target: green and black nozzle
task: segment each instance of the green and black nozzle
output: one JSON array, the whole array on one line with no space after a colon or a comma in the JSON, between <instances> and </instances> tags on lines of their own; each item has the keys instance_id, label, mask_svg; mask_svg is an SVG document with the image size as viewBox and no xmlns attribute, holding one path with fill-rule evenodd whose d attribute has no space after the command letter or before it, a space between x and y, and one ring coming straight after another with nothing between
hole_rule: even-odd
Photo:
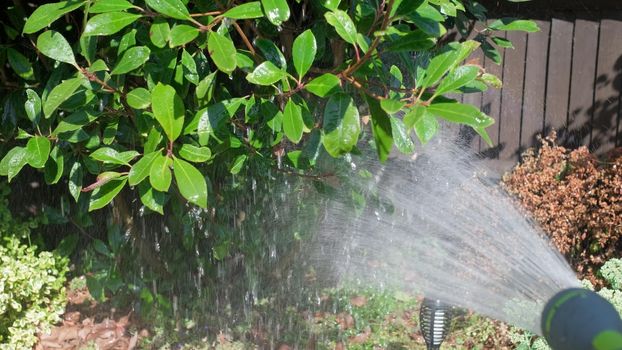
<instances>
[{"instance_id":1,"label":"green and black nozzle","mask_svg":"<svg viewBox=\"0 0 622 350\"><path fill-rule=\"evenodd\" d=\"M572 288L561 291L548 301L542 314L541 325L544 336L551 347L556 350L622 350L622 321L618 312L609 302L595 292L586 289Z\"/></svg>"}]
</instances>

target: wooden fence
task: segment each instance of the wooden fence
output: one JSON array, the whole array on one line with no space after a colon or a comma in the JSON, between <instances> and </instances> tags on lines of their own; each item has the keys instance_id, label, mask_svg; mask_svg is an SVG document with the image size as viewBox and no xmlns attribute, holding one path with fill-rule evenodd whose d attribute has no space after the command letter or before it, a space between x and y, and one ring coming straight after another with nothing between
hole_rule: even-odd
<instances>
[{"instance_id":1,"label":"wooden fence","mask_svg":"<svg viewBox=\"0 0 622 350\"><path fill-rule=\"evenodd\" d=\"M496 168L505 169L518 160L521 152L537 143L536 137L553 129L558 130L558 138L561 143L570 147L585 145L597 153L602 153L622 144L622 24L622 1L537 0L533 3L510 4L496 1L483 1L495 17L512 16L535 19L541 29L539 33L506 32L505 36L513 42L514 49L502 50L503 64L496 65L479 51L475 56L488 71L499 76L505 84L501 90L492 90L482 93L465 95L463 101L480 107L498 122L488 130L495 146L490 148L479 138L463 129L463 134L472 147L488 157L498 159Z\"/></svg>"}]
</instances>

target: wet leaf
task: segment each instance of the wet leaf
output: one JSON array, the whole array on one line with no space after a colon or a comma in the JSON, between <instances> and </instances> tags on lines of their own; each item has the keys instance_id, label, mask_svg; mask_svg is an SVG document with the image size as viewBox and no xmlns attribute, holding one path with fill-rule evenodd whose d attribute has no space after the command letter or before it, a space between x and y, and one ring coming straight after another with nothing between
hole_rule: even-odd
<instances>
[{"instance_id":1,"label":"wet leaf","mask_svg":"<svg viewBox=\"0 0 622 350\"><path fill-rule=\"evenodd\" d=\"M324 132L323 139L323 144L328 153L333 157L337 157L351 151L356 144L361 130L360 124L359 113L351 97L345 94L337 94L331 96L328 100L324 111L323 122L323 128Z\"/></svg>"},{"instance_id":2,"label":"wet leaf","mask_svg":"<svg viewBox=\"0 0 622 350\"><path fill-rule=\"evenodd\" d=\"M11 148L7 153L0 162L0 175L4 176L8 176L9 183L21 170L23 166L27 164L28 153L25 147L18 147Z\"/></svg>"},{"instance_id":3,"label":"wet leaf","mask_svg":"<svg viewBox=\"0 0 622 350\"><path fill-rule=\"evenodd\" d=\"M102 186L95 189L92 194L89 203L89 211L100 209L110 203L123 188L127 182L126 178L122 179L112 180Z\"/></svg>"},{"instance_id":4,"label":"wet leaf","mask_svg":"<svg viewBox=\"0 0 622 350\"><path fill-rule=\"evenodd\" d=\"M57 135L68 132L77 130L97 119L97 115L90 111L85 109L81 109L66 117L62 118L56 128L52 133L52 135Z\"/></svg>"},{"instance_id":5,"label":"wet leaf","mask_svg":"<svg viewBox=\"0 0 622 350\"><path fill-rule=\"evenodd\" d=\"M325 97L341 91L340 83L340 79L335 75L330 73L326 73L316 78L315 78L305 85L305 89L310 92L320 97Z\"/></svg>"},{"instance_id":6,"label":"wet leaf","mask_svg":"<svg viewBox=\"0 0 622 350\"><path fill-rule=\"evenodd\" d=\"M338 35L347 42L353 45L356 45L357 39L357 32L354 23L347 13L344 11L338 9L331 12L326 12L325 17L327 21L330 25L334 27Z\"/></svg>"},{"instance_id":7,"label":"wet leaf","mask_svg":"<svg viewBox=\"0 0 622 350\"><path fill-rule=\"evenodd\" d=\"M83 172L82 165L79 161L75 161L72 166L70 172L69 177L68 188L70 193L76 202L78 202L79 197L81 193L83 181Z\"/></svg>"},{"instance_id":8,"label":"wet leaf","mask_svg":"<svg viewBox=\"0 0 622 350\"><path fill-rule=\"evenodd\" d=\"M62 1L60 2L44 4L37 7L24 24L23 33L28 34L34 33L46 27L66 13L70 12L82 6L85 1Z\"/></svg>"},{"instance_id":9,"label":"wet leaf","mask_svg":"<svg viewBox=\"0 0 622 350\"><path fill-rule=\"evenodd\" d=\"M392 52L419 51L428 49L432 47L436 44L436 38L432 37L426 33L421 30L417 29L405 35L399 36L395 38L387 44L386 49L387 51Z\"/></svg>"},{"instance_id":10,"label":"wet leaf","mask_svg":"<svg viewBox=\"0 0 622 350\"><path fill-rule=\"evenodd\" d=\"M55 112L58 107L70 97L71 97L81 84L83 80L80 78L72 78L64 81L55 87L54 88L47 97L43 105L44 116L48 118Z\"/></svg>"},{"instance_id":11,"label":"wet leaf","mask_svg":"<svg viewBox=\"0 0 622 350\"><path fill-rule=\"evenodd\" d=\"M149 176L150 183L153 188L158 191L164 192L168 192L172 179L171 169L172 162L170 158L159 153L158 153L155 158L151 166Z\"/></svg>"},{"instance_id":12,"label":"wet leaf","mask_svg":"<svg viewBox=\"0 0 622 350\"><path fill-rule=\"evenodd\" d=\"M149 33L150 39L155 46L159 48L164 48L169 40L170 38L170 28L169 23L165 20L157 17L151 25Z\"/></svg>"},{"instance_id":13,"label":"wet leaf","mask_svg":"<svg viewBox=\"0 0 622 350\"><path fill-rule=\"evenodd\" d=\"M111 75L125 74L138 68L142 65L149 60L149 56L151 52L149 48L145 46L135 46L137 47L132 47L126 50L117 64L112 71Z\"/></svg>"},{"instance_id":14,"label":"wet leaf","mask_svg":"<svg viewBox=\"0 0 622 350\"><path fill-rule=\"evenodd\" d=\"M203 208L207 208L207 185L204 177L199 170L189 163L179 158L174 158L173 163L174 174L176 182L182 196L190 202Z\"/></svg>"},{"instance_id":15,"label":"wet leaf","mask_svg":"<svg viewBox=\"0 0 622 350\"><path fill-rule=\"evenodd\" d=\"M261 2L263 7L264 13L266 17L270 22L276 26L280 26L284 22L288 20L290 16L290 10L288 4L286 0L262 0Z\"/></svg>"},{"instance_id":16,"label":"wet leaf","mask_svg":"<svg viewBox=\"0 0 622 350\"><path fill-rule=\"evenodd\" d=\"M537 32L540 30L536 22L529 20L521 20L519 19L506 17L497 20L490 24L489 27L494 30L509 31L514 31Z\"/></svg>"},{"instance_id":17,"label":"wet leaf","mask_svg":"<svg viewBox=\"0 0 622 350\"><path fill-rule=\"evenodd\" d=\"M155 118L159 122L168 138L171 142L176 140L182 132L184 121L184 116L185 108L182 100L177 94L174 88L171 86L158 83L151 93L152 109Z\"/></svg>"},{"instance_id":18,"label":"wet leaf","mask_svg":"<svg viewBox=\"0 0 622 350\"><path fill-rule=\"evenodd\" d=\"M287 138L294 143L298 143L301 139L303 134L304 124L301 109L291 98L287 103L284 109L283 114L283 130Z\"/></svg>"},{"instance_id":19,"label":"wet leaf","mask_svg":"<svg viewBox=\"0 0 622 350\"><path fill-rule=\"evenodd\" d=\"M161 154L161 151L155 151L145 155L134 164L130 169L128 178L130 186L134 186L142 182L146 178L148 177L151 169L151 167L158 154Z\"/></svg>"},{"instance_id":20,"label":"wet leaf","mask_svg":"<svg viewBox=\"0 0 622 350\"><path fill-rule=\"evenodd\" d=\"M262 85L266 86L271 85L275 83L285 77L286 75L285 71L282 70L269 61L266 61L256 67L254 71L246 75L246 79L251 83L258 85Z\"/></svg>"},{"instance_id":21,"label":"wet leaf","mask_svg":"<svg viewBox=\"0 0 622 350\"><path fill-rule=\"evenodd\" d=\"M371 97L366 97L370 112L372 125L372 131L374 138L377 153L380 161L383 162L387 159L389 154L391 151L393 143L392 133L390 120L388 115L381 107L379 102Z\"/></svg>"},{"instance_id":22,"label":"wet leaf","mask_svg":"<svg viewBox=\"0 0 622 350\"><path fill-rule=\"evenodd\" d=\"M403 121L395 117L390 117L391 128L393 140L395 145L399 151L405 154L410 154L414 152L415 146L411 138L410 139L410 134L404 124Z\"/></svg>"},{"instance_id":23,"label":"wet leaf","mask_svg":"<svg viewBox=\"0 0 622 350\"><path fill-rule=\"evenodd\" d=\"M232 40L216 32L210 32L208 39L208 50L211 57L218 68L220 70L228 74L234 71L237 65L236 58L236 50Z\"/></svg>"},{"instance_id":24,"label":"wet leaf","mask_svg":"<svg viewBox=\"0 0 622 350\"><path fill-rule=\"evenodd\" d=\"M315 38L311 30L309 29L300 34L293 42L292 57L295 69L300 79L302 79L311 67L315 58L317 50L317 46Z\"/></svg>"},{"instance_id":25,"label":"wet leaf","mask_svg":"<svg viewBox=\"0 0 622 350\"><path fill-rule=\"evenodd\" d=\"M76 64L75 58L70 45L64 37L59 33L50 29L49 31L44 32L38 36L36 46L39 51L46 56L61 62L69 63L75 66Z\"/></svg>"},{"instance_id":26,"label":"wet leaf","mask_svg":"<svg viewBox=\"0 0 622 350\"><path fill-rule=\"evenodd\" d=\"M116 33L137 20L143 16L139 14L133 14L125 12L111 12L99 14L89 19L84 29L83 36L96 36L111 35Z\"/></svg>"},{"instance_id":27,"label":"wet leaf","mask_svg":"<svg viewBox=\"0 0 622 350\"><path fill-rule=\"evenodd\" d=\"M259 18L263 17L262 7L260 1L253 1L245 3L236 6L230 9L223 14L224 17L235 19L248 19Z\"/></svg>"},{"instance_id":28,"label":"wet leaf","mask_svg":"<svg viewBox=\"0 0 622 350\"><path fill-rule=\"evenodd\" d=\"M89 9L89 13L99 13L112 12L123 11L134 7L135 6L126 0L99 0L94 3Z\"/></svg>"},{"instance_id":29,"label":"wet leaf","mask_svg":"<svg viewBox=\"0 0 622 350\"><path fill-rule=\"evenodd\" d=\"M45 137L41 136L35 136L28 141L26 148L28 154L27 159L28 164L34 168L43 168L47 162L51 148L51 144L49 140Z\"/></svg>"},{"instance_id":30,"label":"wet leaf","mask_svg":"<svg viewBox=\"0 0 622 350\"><path fill-rule=\"evenodd\" d=\"M151 93L145 88L140 87L130 91L126 96L127 102L130 107L137 109L144 109L150 106L151 102Z\"/></svg>"},{"instance_id":31,"label":"wet leaf","mask_svg":"<svg viewBox=\"0 0 622 350\"><path fill-rule=\"evenodd\" d=\"M42 104L38 94L34 90L28 89L26 91L27 99L24 105L27 116L29 120L35 124L38 124L40 119L41 113Z\"/></svg>"},{"instance_id":32,"label":"wet leaf","mask_svg":"<svg viewBox=\"0 0 622 350\"><path fill-rule=\"evenodd\" d=\"M171 47L181 46L186 44L190 42L196 38L199 34L198 28L189 25L182 24L176 25L171 29L169 43Z\"/></svg>"},{"instance_id":33,"label":"wet leaf","mask_svg":"<svg viewBox=\"0 0 622 350\"><path fill-rule=\"evenodd\" d=\"M192 19L190 15L187 8L181 0L146 0L146 4L150 7L157 12L165 15L175 19L183 20L187 20Z\"/></svg>"},{"instance_id":34,"label":"wet leaf","mask_svg":"<svg viewBox=\"0 0 622 350\"><path fill-rule=\"evenodd\" d=\"M207 147L198 147L193 145L187 144L183 144L179 150L179 155L186 160L193 162L200 163L208 161L212 156L211 150Z\"/></svg>"},{"instance_id":35,"label":"wet leaf","mask_svg":"<svg viewBox=\"0 0 622 350\"><path fill-rule=\"evenodd\" d=\"M241 170L247 158L248 157L244 154L237 156L231 165L230 169L230 173L236 175L234 174L238 174Z\"/></svg>"},{"instance_id":36,"label":"wet leaf","mask_svg":"<svg viewBox=\"0 0 622 350\"><path fill-rule=\"evenodd\" d=\"M64 154L58 146L55 146L50 153L49 159L45 166L44 171L45 180L47 184L56 184L61 178L64 172Z\"/></svg>"},{"instance_id":37,"label":"wet leaf","mask_svg":"<svg viewBox=\"0 0 622 350\"><path fill-rule=\"evenodd\" d=\"M164 214L163 209L165 203L167 198L165 193L156 190L147 182L141 182L138 186L138 190L141 201L147 208L162 215Z\"/></svg>"},{"instance_id":38,"label":"wet leaf","mask_svg":"<svg viewBox=\"0 0 622 350\"><path fill-rule=\"evenodd\" d=\"M109 147L102 147L90 154L90 157L95 160L110 164L127 165L129 166L129 162L138 155L138 152L134 151L119 152Z\"/></svg>"},{"instance_id":39,"label":"wet leaf","mask_svg":"<svg viewBox=\"0 0 622 350\"><path fill-rule=\"evenodd\" d=\"M461 87L466 85L474 80L478 76L480 69L478 66L470 65L465 65L457 68L450 72L441 82L433 95L436 96L441 95L458 89Z\"/></svg>"}]
</instances>

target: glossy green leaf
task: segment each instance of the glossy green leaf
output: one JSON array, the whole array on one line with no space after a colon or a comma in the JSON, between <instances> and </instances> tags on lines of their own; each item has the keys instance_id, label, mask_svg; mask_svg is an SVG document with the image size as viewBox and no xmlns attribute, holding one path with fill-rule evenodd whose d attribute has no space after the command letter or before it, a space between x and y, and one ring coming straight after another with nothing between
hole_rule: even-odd
<instances>
[{"instance_id":1,"label":"glossy green leaf","mask_svg":"<svg viewBox=\"0 0 622 350\"><path fill-rule=\"evenodd\" d=\"M169 23L165 20L157 17L151 25L149 33L150 39L155 46L159 48L164 48L169 40L170 38L170 28Z\"/></svg>"},{"instance_id":2,"label":"glossy green leaf","mask_svg":"<svg viewBox=\"0 0 622 350\"><path fill-rule=\"evenodd\" d=\"M181 46L186 44L196 39L199 34L198 28L188 25L180 24L173 27L170 32L170 36L169 45L172 47Z\"/></svg>"},{"instance_id":3,"label":"glossy green leaf","mask_svg":"<svg viewBox=\"0 0 622 350\"><path fill-rule=\"evenodd\" d=\"M212 98L215 86L216 76L216 72L212 72L200 81L196 88L195 93L198 99L204 103L208 103ZM204 105L203 103L199 105Z\"/></svg>"},{"instance_id":4,"label":"glossy green leaf","mask_svg":"<svg viewBox=\"0 0 622 350\"><path fill-rule=\"evenodd\" d=\"M159 151L155 151L145 155L134 164L130 169L128 178L130 186L134 186L142 182L146 178L148 177L151 170L151 166L156 158L161 152Z\"/></svg>"},{"instance_id":5,"label":"glossy green leaf","mask_svg":"<svg viewBox=\"0 0 622 350\"><path fill-rule=\"evenodd\" d=\"M236 50L232 40L216 32L210 32L208 39L208 49L210 56L218 68L220 70L228 74L229 74L235 70L237 64L236 59Z\"/></svg>"},{"instance_id":6,"label":"glossy green leaf","mask_svg":"<svg viewBox=\"0 0 622 350\"><path fill-rule=\"evenodd\" d=\"M231 174L238 174L241 170L247 158L247 155L243 154L236 157L231 165L229 170Z\"/></svg>"},{"instance_id":7,"label":"glossy green leaf","mask_svg":"<svg viewBox=\"0 0 622 350\"><path fill-rule=\"evenodd\" d=\"M0 175L4 176L8 176L9 183L21 170L23 166L27 164L28 154L26 148L18 146L10 149L0 162Z\"/></svg>"},{"instance_id":8,"label":"glossy green leaf","mask_svg":"<svg viewBox=\"0 0 622 350\"><path fill-rule=\"evenodd\" d=\"M103 136L102 140L105 145L111 145L116 139L117 134L119 126L119 119L117 118L112 118L106 125L103 131Z\"/></svg>"},{"instance_id":9,"label":"glossy green leaf","mask_svg":"<svg viewBox=\"0 0 622 350\"><path fill-rule=\"evenodd\" d=\"M439 54L431 59L426 71L425 77L419 86L422 88L427 88L436 84L459 60L459 51L455 49L449 48L447 50Z\"/></svg>"},{"instance_id":10,"label":"glossy green leaf","mask_svg":"<svg viewBox=\"0 0 622 350\"><path fill-rule=\"evenodd\" d=\"M79 197L81 193L83 182L83 170L82 165L79 161L75 161L72 165L69 175L68 188L69 192L76 202L78 202Z\"/></svg>"},{"instance_id":11,"label":"glossy green leaf","mask_svg":"<svg viewBox=\"0 0 622 350\"><path fill-rule=\"evenodd\" d=\"M494 124L494 120L482 112L476 107L472 105L453 102L445 102L441 103L434 103L427 107L427 111L432 114L451 122L464 124L474 128L479 127L485 128Z\"/></svg>"},{"instance_id":12,"label":"glossy green leaf","mask_svg":"<svg viewBox=\"0 0 622 350\"><path fill-rule=\"evenodd\" d=\"M492 37L492 41L497 45L500 47L505 48L509 48L514 49L514 47L511 41L507 39L500 37Z\"/></svg>"},{"instance_id":13,"label":"glossy green leaf","mask_svg":"<svg viewBox=\"0 0 622 350\"><path fill-rule=\"evenodd\" d=\"M89 13L97 13L114 12L123 11L134 7L133 4L126 0L97 0L89 9Z\"/></svg>"},{"instance_id":14,"label":"glossy green leaf","mask_svg":"<svg viewBox=\"0 0 622 350\"><path fill-rule=\"evenodd\" d=\"M433 37L441 37L447 32L446 28L442 24L445 20L445 18L435 7L428 3L424 3L424 4L416 8L414 12L408 14L408 19L414 23L417 27Z\"/></svg>"},{"instance_id":15,"label":"glossy green leaf","mask_svg":"<svg viewBox=\"0 0 622 350\"><path fill-rule=\"evenodd\" d=\"M284 22L288 20L290 16L290 10L288 5L287 0L261 0L265 16L270 22L276 26L280 26Z\"/></svg>"},{"instance_id":16,"label":"glossy green leaf","mask_svg":"<svg viewBox=\"0 0 622 350\"><path fill-rule=\"evenodd\" d=\"M315 38L311 30L309 29L300 34L293 42L292 57L295 69L300 79L302 79L308 71L314 62L317 50L317 46Z\"/></svg>"},{"instance_id":17,"label":"glossy green leaf","mask_svg":"<svg viewBox=\"0 0 622 350\"><path fill-rule=\"evenodd\" d=\"M7 48L6 50L8 62L11 67L17 75L26 80L34 80L35 77L32 65L26 57L19 52L11 48Z\"/></svg>"},{"instance_id":18,"label":"glossy green leaf","mask_svg":"<svg viewBox=\"0 0 622 350\"><path fill-rule=\"evenodd\" d=\"M304 123L302 115L301 107L296 104L292 99L289 99L284 109L283 114L283 130L287 138L294 143L298 143L301 139L303 134Z\"/></svg>"},{"instance_id":19,"label":"glossy green leaf","mask_svg":"<svg viewBox=\"0 0 622 350\"><path fill-rule=\"evenodd\" d=\"M24 105L27 116L29 120L35 124L38 124L40 119L41 113L42 104L38 94L34 91L30 89L27 89L26 92L27 99Z\"/></svg>"},{"instance_id":20,"label":"glossy green leaf","mask_svg":"<svg viewBox=\"0 0 622 350\"><path fill-rule=\"evenodd\" d=\"M395 145L399 151L405 154L410 154L414 152L415 146L411 138L409 133L402 120L395 117L390 117L391 128L392 132L392 136Z\"/></svg>"},{"instance_id":21,"label":"glossy green leaf","mask_svg":"<svg viewBox=\"0 0 622 350\"><path fill-rule=\"evenodd\" d=\"M97 119L98 115L89 110L81 109L73 113L68 116L61 118L56 128L53 130L52 135L56 135L77 130Z\"/></svg>"},{"instance_id":22,"label":"glossy green leaf","mask_svg":"<svg viewBox=\"0 0 622 350\"><path fill-rule=\"evenodd\" d=\"M126 99L129 106L136 109L145 109L151 105L151 93L145 88L140 87L132 90L126 95Z\"/></svg>"},{"instance_id":23,"label":"glossy green leaf","mask_svg":"<svg viewBox=\"0 0 622 350\"><path fill-rule=\"evenodd\" d=\"M153 188L158 191L164 192L168 192L172 179L171 169L172 161L169 157L165 156L158 152L154 159L150 168L149 177L150 183Z\"/></svg>"},{"instance_id":24,"label":"glossy green leaf","mask_svg":"<svg viewBox=\"0 0 622 350\"><path fill-rule=\"evenodd\" d=\"M177 185L182 196L190 202L203 208L207 208L207 185L204 177L199 170L189 163L179 158L174 158L173 163L174 174Z\"/></svg>"},{"instance_id":25,"label":"glossy green leaf","mask_svg":"<svg viewBox=\"0 0 622 350\"><path fill-rule=\"evenodd\" d=\"M166 199L166 194L162 192L153 189L153 187L147 182L141 182L138 186L138 190L141 201L147 208L162 215L164 214L163 210Z\"/></svg>"},{"instance_id":26,"label":"glossy green leaf","mask_svg":"<svg viewBox=\"0 0 622 350\"><path fill-rule=\"evenodd\" d=\"M143 16L139 14L133 14L125 12L109 12L105 13L99 14L89 19L84 29L83 36L96 36L111 35L116 33L137 20Z\"/></svg>"},{"instance_id":27,"label":"glossy green leaf","mask_svg":"<svg viewBox=\"0 0 622 350\"><path fill-rule=\"evenodd\" d=\"M503 62L502 61L503 58L500 52L492 45L486 40L487 41L482 42L481 47L482 51L483 51L485 56L494 62L495 64L499 65Z\"/></svg>"},{"instance_id":28,"label":"glossy green leaf","mask_svg":"<svg viewBox=\"0 0 622 350\"><path fill-rule=\"evenodd\" d=\"M158 83L152 92L151 97L153 114L162 127L170 142L171 141L175 141L179 136L183 129L185 108L182 100L177 94L174 88L171 86Z\"/></svg>"},{"instance_id":29,"label":"glossy green leaf","mask_svg":"<svg viewBox=\"0 0 622 350\"><path fill-rule=\"evenodd\" d=\"M211 150L207 147L199 147L189 144L182 144L179 150L179 155L183 158L191 162L201 163L209 160L212 156Z\"/></svg>"},{"instance_id":30,"label":"glossy green leaf","mask_svg":"<svg viewBox=\"0 0 622 350\"><path fill-rule=\"evenodd\" d=\"M263 17L262 7L260 1L253 1L245 3L236 6L230 9L223 14L224 17L235 19L248 19L259 18Z\"/></svg>"},{"instance_id":31,"label":"glossy green leaf","mask_svg":"<svg viewBox=\"0 0 622 350\"><path fill-rule=\"evenodd\" d=\"M137 46L128 49L125 51L115 67L114 68L111 73L112 75L125 74L140 67L149 60L149 56L151 52L149 48L145 46Z\"/></svg>"},{"instance_id":32,"label":"glossy green leaf","mask_svg":"<svg viewBox=\"0 0 622 350\"><path fill-rule=\"evenodd\" d=\"M413 127L418 138L422 144L425 144L431 140L436 134L440 127L440 126L436 117L428 112L425 106L417 105L403 118L408 128Z\"/></svg>"},{"instance_id":33,"label":"glossy green leaf","mask_svg":"<svg viewBox=\"0 0 622 350\"><path fill-rule=\"evenodd\" d=\"M192 56L184 49L182 49L182 58L181 60L183 68L184 76L188 81L196 85L199 83L199 75L198 75L196 63Z\"/></svg>"},{"instance_id":34,"label":"glossy green leaf","mask_svg":"<svg viewBox=\"0 0 622 350\"><path fill-rule=\"evenodd\" d=\"M70 12L82 6L86 1L62 1L60 2L44 4L37 7L24 24L23 33L28 34L34 33L46 27L66 13Z\"/></svg>"},{"instance_id":35,"label":"glossy green leaf","mask_svg":"<svg viewBox=\"0 0 622 350\"><path fill-rule=\"evenodd\" d=\"M263 56L266 60L271 62L278 67L284 70L287 70L287 61L284 55L279 47L272 41L267 39L261 38L257 38L254 42L254 44L259 50Z\"/></svg>"},{"instance_id":36,"label":"glossy green leaf","mask_svg":"<svg viewBox=\"0 0 622 350\"><path fill-rule=\"evenodd\" d=\"M139 154L135 151L119 152L109 147L102 147L90 154L90 157L95 160L110 164L127 165L129 166L129 162Z\"/></svg>"},{"instance_id":37,"label":"glossy green leaf","mask_svg":"<svg viewBox=\"0 0 622 350\"><path fill-rule=\"evenodd\" d=\"M146 4L150 7L157 12L165 15L175 19L183 20L187 20L192 19L190 15L187 8L181 0L146 0Z\"/></svg>"},{"instance_id":38,"label":"glossy green leaf","mask_svg":"<svg viewBox=\"0 0 622 350\"><path fill-rule=\"evenodd\" d=\"M126 178L122 179L112 180L102 186L95 189L92 194L89 203L89 211L91 211L103 208L113 200L123 188L127 182Z\"/></svg>"},{"instance_id":39,"label":"glossy green leaf","mask_svg":"<svg viewBox=\"0 0 622 350\"><path fill-rule=\"evenodd\" d=\"M324 109L323 124L324 135L323 136L323 144L328 153L334 158L349 152L356 145L361 130L359 113L351 97L345 94L335 94L329 98Z\"/></svg>"},{"instance_id":40,"label":"glossy green leaf","mask_svg":"<svg viewBox=\"0 0 622 350\"><path fill-rule=\"evenodd\" d=\"M393 52L400 52L419 51L428 49L436 45L436 38L432 37L428 34L421 30L417 29L405 35L394 37L386 46L386 51Z\"/></svg>"},{"instance_id":41,"label":"glossy green leaf","mask_svg":"<svg viewBox=\"0 0 622 350\"><path fill-rule=\"evenodd\" d=\"M502 88L502 81L496 76L492 74L488 73L484 73L479 79L488 85L498 89Z\"/></svg>"},{"instance_id":42,"label":"glossy green leaf","mask_svg":"<svg viewBox=\"0 0 622 350\"><path fill-rule=\"evenodd\" d=\"M393 8L391 12L391 16L402 16L407 15L415 10L424 3L427 2L424 0L395 0L393 6Z\"/></svg>"},{"instance_id":43,"label":"glossy green leaf","mask_svg":"<svg viewBox=\"0 0 622 350\"><path fill-rule=\"evenodd\" d=\"M396 97L397 98L393 98L385 99L381 100L380 103L382 109L389 114L394 114L398 112L402 109L406 103L402 101L401 101Z\"/></svg>"},{"instance_id":44,"label":"glossy green leaf","mask_svg":"<svg viewBox=\"0 0 622 350\"><path fill-rule=\"evenodd\" d=\"M64 171L64 155L59 146L55 146L50 153L48 161L45 166L44 171L44 177L47 184L54 184L58 183L63 175Z\"/></svg>"},{"instance_id":45,"label":"glossy green leaf","mask_svg":"<svg viewBox=\"0 0 622 350\"><path fill-rule=\"evenodd\" d=\"M126 178L127 176L121 173L113 171L107 171L101 173L97 176L96 181L90 185L84 188L83 187L83 192L89 192L94 190L105 185L107 183L111 181L116 179L120 179L121 177Z\"/></svg>"},{"instance_id":46,"label":"glossy green leaf","mask_svg":"<svg viewBox=\"0 0 622 350\"><path fill-rule=\"evenodd\" d=\"M357 38L357 34L356 27L353 21L345 11L339 10L333 10L335 11L325 13L325 17L328 23L333 27L334 27L338 35L347 42L353 45L356 45Z\"/></svg>"},{"instance_id":47,"label":"glossy green leaf","mask_svg":"<svg viewBox=\"0 0 622 350\"><path fill-rule=\"evenodd\" d=\"M34 168L43 168L47 162L51 148L51 144L49 140L45 137L41 136L35 136L28 141L26 148L28 154L27 159L28 164Z\"/></svg>"},{"instance_id":48,"label":"glossy green leaf","mask_svg":"<svg viewBox=\"0 0 622 350\"><path fill-rule=\"evenodd\" d=\"M465 65L457 68L450 72L441 82L435 92L434 96L442 95L448 92L454 91L461 87L466 85L476 79L480 71L480 67L472 65Z\"/></svg>"},{"instance_id":49,"label":"glossy green leaf","mask_svg":"<svg viewBox=\"0 0 622 350\"><path fill-rule=\"evenodd\" d=\"M72 78L64 81L55 87L50 93L43 104L43 108L44 116L48 119L54 112L58 107L70 97L71 97L81 84L83 80L80 78Z\"/></svg>"},{"instance_id":50,"label":"glossy green leaf","mask_svg":"<svg viewBox=\"0 0 622 350\"><path fill-rule=\"evenodd\" d=\"M269 61L266 61L256 67L254 71L246 75L246 79L251 83L258 85L263 85L265 86L272 85L286 76L286 72L282 70Z\"/></svg>"},{"instance_id":51,"label":"glossy green leaf","mask_svg":"<svg viewBox=\"0 0 622 350\"><path fill-rule=\"evenodd\" d=\"M391 125L389 117L385 111L381 107L379 102L371 97L366 96L367 104L368 104L371 118L371 124L372 132L374 137L375 147L380 161L383 162L387 160L388 156L391 151L393 144Z\"/></svg>"},{"instance_id":52,"label":"glossy green leaf","mask_svg":"<svg viewBox=\"0 0 622 350\"><path fill-rule=\"evenodd\" d=\"M537 32L540 30L536 22L529 20L522 20L514 18L509 18L507 17L496 20L488 26L494 30L513 31Z\"/></svg>"},{"instance_id":53,"label":"glossy green leaf","mask_svg":"<svg viewBox=\"0 0 622 350\"><path fill-rule=\"evenodd\" d=\"M305 85L305 89L310 92L320 97L326 97L341 91L340 80L336 75L330 73L326 73L316 78L315 78Z\"/></svg>"},{"instance_id":54,"label":"glossy green leaf","mask_svg":"<svg viewBox=\"0 0 622 350\"><path fill-rule=\"evenodd\" d=\"M36 46L39 51L46 56L61 62L69 63L75 66L76 64L75 58L70 45L64 37L60 33L50 30L45 32L44 32L38 36Z\"/></svg>"}]
</instances>

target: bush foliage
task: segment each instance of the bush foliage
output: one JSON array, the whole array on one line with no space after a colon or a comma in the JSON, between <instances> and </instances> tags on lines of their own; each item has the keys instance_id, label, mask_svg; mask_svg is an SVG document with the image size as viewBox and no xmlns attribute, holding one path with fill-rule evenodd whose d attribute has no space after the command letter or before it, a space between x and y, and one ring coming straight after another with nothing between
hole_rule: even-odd
<instances>
[{"instance_id":1,"label":"bush foliage","mask_svg":"<svg viewBox=\"0 0 622 350\"><path fill-rule=\"evenodd\" d=\"M501 85L499 80L474 62L462 64L478 47L498 61L500 57L494 46L512 46L508 41L495 35L500 30L538 30L533 22L505 18L491 23L473 40L447 41L444 35L453 28L466 36L473 21L485 21L486 10L476 2L452 0L253 1L249 2L173 0L71 0L40 5L23 21L30 10L18 1L8 9L12 23L4 26L9 39L2 50L2 60L10 65L4 84L13 90L4 97L2 136L8 140L0 166L0 174L12 180L25 165L44 171L47 184L63 184L81 208L91 211L104 207L127 186L135 189L145 207L162 214L167 201L185 201L205 208L214 200L212 181L228 174L237 174L254 162L280 166L282 156L295 171L309 170L323 152L336 157L355 151L359 139L370 132L380 160L385 160L394 145L405 154L413 151L412 133L424 144L435 134L441 120L468 125L489 141L485 129L495 122L472 105L460 103L443 95L476 92ZM368 110L371 116L362 118L361 110Z\"/></svg>"},{"instance_id":2,"label":"bush foliage","mask_svg":"<svg viewBox=\"0 0 622 350\"><path fill-rule=\"evenodd\" d=\"M9 210L7 197L9 188L4 184L0 184L0 216L1 220L0 229L0 316L0 349L22 349L31 348L37 340L36 333L48 328L53 324L60 320L60 316L64 311L66 300L64 285L65 281L65 275L68 269L68 259L52 252L38 252L35 246L30 246L22 243L30 238L31 229L37 227L39 219L33 219L22 221L14 218Z\"/></svg>"},{"instance_id":3,"label":"bush foliage","mask_svg":"<svg viewBox=\"0 0 622 350\"><path fill-rule=\"evenodd\" d=\"M588 278L596 285L603 285L594 272L608 260L619 256L622 240L622 156L613 156L607 161L601 162L584 147L570 150L556 144L555 134L542 140L542 146L539 151L529 150L523 155L522 162L510 173L504 177L504 183L509 192L516 195L521 203L533 216L551 238L558 249L567 256L580 274Z\"/></svg>"}]
</instances>

